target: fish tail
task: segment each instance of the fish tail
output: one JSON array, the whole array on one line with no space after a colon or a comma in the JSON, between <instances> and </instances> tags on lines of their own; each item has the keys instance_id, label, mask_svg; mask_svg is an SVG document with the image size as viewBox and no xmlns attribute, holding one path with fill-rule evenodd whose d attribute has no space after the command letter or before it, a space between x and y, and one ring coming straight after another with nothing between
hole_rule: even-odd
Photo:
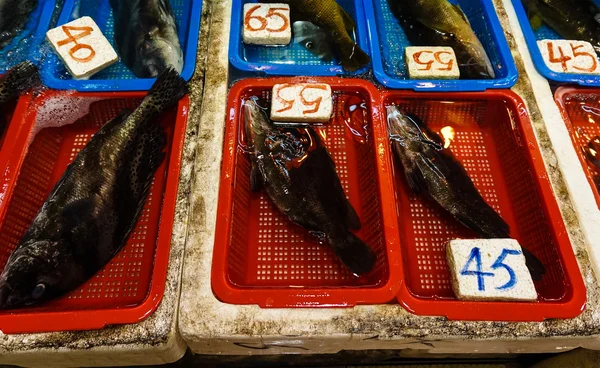
<instances>
[{"instance_id":1,"label":"fish tail","mask_svg":"<svg viewBox=\"0 0 600 368\"><path fill-rule=\"evenodd\" d=\"M174 68L169 67L162 72L154 84L140 107L140 109L151 116L147 116L150 120L174 105L189 92L188 85L187 83Z\"/></svg>"},{"instance_id":2,"label":"fish tail","mask_svg":"<svg viewBox=\"0 0 600 368\"><path fill-rule=\"evenodd\" d=\"M360 275L368 272L372 270L375 264L376 259L376 255L373 250L354 234L350 232L347 232L346 236L333 238L329 238L329 241L336 255L346 267L355 274Z\"/></svg>"},{"instance_id":3,"label":"fish tail","mask_svg":"<svg viewBox=\"0 0 600 368\"><path fill-rule=\"evenodd\" d=\"M0 85L3 85L2 89L6 88L6 91L11 91L14 93L19 93L28 89L40 83L40 79L38 69L34 64L29 61L25 61L16 65L0 78ZM5 91L0 90L0 94Z\"/></svg>"},{"instance_id":4,"label":"fish tail","mask_svg":"<svg viewBox=\"0 0 600 368\"><path fill-rule=\"evenodd\" d=\"M369 64L371 60L369 56L359 47L360 46L353 41L352 40L352 44L341 48L341 63L344 69L347 71L353 72L362 68Z\"/></svg>"}]
</instances>

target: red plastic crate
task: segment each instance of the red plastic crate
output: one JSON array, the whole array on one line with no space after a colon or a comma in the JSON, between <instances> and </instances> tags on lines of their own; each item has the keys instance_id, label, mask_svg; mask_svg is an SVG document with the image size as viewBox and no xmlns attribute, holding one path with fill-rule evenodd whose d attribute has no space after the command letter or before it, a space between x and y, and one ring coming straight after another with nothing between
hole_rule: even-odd
<instances>
[{"instance_id":1,"label":"red plastic crate","mask_svg":"<svg viewBox=\"0 0 600 368\"><path fill-rule=\"evenodd\" d=\"M0 311L0 329L5 333L26 333L94 329L98 329L110 324L125 324L138 322L151 315L159 305L164 292L182 153L189 101L186 97L174 108L161 117L168 138L167 157L156 173L150 193L141 216L125 247L95 276L76 290L63 297L38 307L4 311ZM0 155L0 167L6 167L0 212L0 270L4 266L10 254L37 213L49 193L68 165L102 125L114 117L124 108L136 108L145 93L82 93L47 91L30 102L27 98L20 99L11 125L7 133L6 145ZM66 118L71 124L58 127L36 128L39 112L47 104L65 104ZM99 100L90 105L89 114L77 120L68 118L75 111L67 109L65 103L74 99L85 101ZM60 120L54 114L51 119Z\"/></svg>"},{"instance_id":2,"label":"red plastic crate","mask_svg":"<svg viewBox=\"0 0 600 368\"><path fill-rule=\"evenodd\" d=\"M600 210L600 169L597 169L586 157L583 150L587 145L590 140L596 136L600 136L600 89L590 89L567 87L559 87L555 93L555 99L561 110L562 115L570 135L595 197Z\"/></svg>"},{"instance_id":3,"label":"red plastic crate","mask_svg":"<svg viewBox=\"0 0 600 368\"><path fill-rule=\"evenodd\" d=\"M271 78L245 80L234 85L229 94L228 116L221 179L212 275L212 291L221 301L236 304L257 304L262 307L338 307L362 304L381 304L393 300L400 287L401 264L395 214L386 129L381 120L377 102L378 91L370 84L362 80L331 78ZM250 161L245 147L244 122L241 107L243 100L252 96L260 96L266 103L270 98L270 91L275 83L326 83L331 85L334 96L334 118L327 124L317 129L336 164L336 169L346 193L362 221L362 227L356 234L377 252L376 267L368 274L356 278L343 266L327 245L322 246L304 229L294 224L276 209L265 192L251 193L249 183ZM348 104L357 107L351 117L345 113Z\"/></svg>"},{"instance_id":4,"label":"red plastic crate","mask_svg":"<svg viewBox=\"0 0 600 368\"><path fill-rule=\"evenodd\" d=\"M490 91L483 93L422 93L390 91L382 93L382 109L393 103L418 116L433 130L438 132L445 126L453 127L457 136L450 146L455 155L462 163L485 200L499 212L511 227L511 235L540 259L546 267L546 273L541 281L535 283L538 294L538 303L513 302L468 302L455 300L446 258L445 245L454 238L477 238L474 234L425 198L414 196L410 191L401 167L394 163L394 172L405 281L398 298L399 302L411 312L421 315L440 315L456 320L540 321L547 318L571 318L580 314L585 307L586 291L563 220L554 196L525 106L521 99L511 91Z\"/></svg>"}]
</instances>

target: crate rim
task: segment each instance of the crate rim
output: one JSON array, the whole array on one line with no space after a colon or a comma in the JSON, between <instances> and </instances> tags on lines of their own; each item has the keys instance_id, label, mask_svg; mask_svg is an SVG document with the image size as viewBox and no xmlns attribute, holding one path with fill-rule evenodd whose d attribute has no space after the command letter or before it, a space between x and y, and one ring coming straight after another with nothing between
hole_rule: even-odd
<instances>
[{"instance_id":1,"label":"crate rim","mask_svg":"<svg viewBox=\"0 0 600 368\"><path fill-rule=\"evenodd\" d=\"M0 331L6 334L56 332L84 330L98 330L112 324L120 325L140 322L154 313L163 299L166 286L172 231L175 218L175 211L185 134L190 101L188 95L178 102L174 129L172 146L169 156L167 175L160 218L156 252L154 257L150 285L146 298L138 305L129 307L92 309L72 311L23 312L16 310L0 314ZM24 95L19 101L7 134L15 138L10 150L3 148L0 154L0 168L5 171L18 172L22 166L32 125L37 114L26 115L32 101L30 96ZM64 94L80 97L106 97L106 99L133 98L143 98L146 92L102 92L86 93L48 90L36 103L57 95ZM5 198L10 199L16 179L16 175L12 175ZM0 219L4 219L8 209L7 200L0 202ZM21 148L21 152L16 152L19 156L17 161L11 156L15 146ZM27 124L13 124L18 120L26 119ZM17 125L27 125L22 128Z\"/></svg>"},{"instance_id":2,"label":"crate rim","mask_svg":"<svg viewBox=\"0 0 600 368\"><path fill-rule=\"evenodd\" d=\"M420 298L412 294L404 282L397 301L406 309L413 314L429 316L444 316L451 320L492 321L531 322L552 318L573 318L582 313L586 305L586 289L559 206L555 198L553 189L548 177L543 158L524 102L521 97L511 90L488 90L484 92L441 93L388 90L381 94L381 108L385 108L386 101L392 98L444 99L452 97L467 100L502 100L517 113L514 119L519 122L517 126L527 143L528 160L537 177L542 179L534 180L540 196L542 206L547 213L556 242L557 252L562 261L565 273L572 285L572 293L571 298L562 302L472 302L453 299L432 299ZM483 309L486 309L486 318L480 318ZM519 313L514 312L518 307Z\"/></svg>"},{"instance_id":3,"label":"crate rim","mask_svg":"<svg viewBox=\"0 0 600 368\"><path fill-rule=\"evenodd\" d=\"M535 67L540 74L547 79L550 80L563 83L574 83L583 86L600 87L600 75L573 74L569 73L559 73L551 70L544 61L534 33L529 21L524 7L521 0L511 0L523 33Z\"/></svg>"},{"instance_id":4,"label":"crate rim","mask_svg":"<svg viewBox=\"0 0 600 368\"><path fill-rule=\"evenodd\" d=\"M381 123L381 115L378 109L378 92L375 86L365 80L330 77L282 77L265 79L246 79L236 83L230 90L228 101L228 116L226 120L226 131L224 143L224 152L229 152L223 157L215 235L215 251L213 255L211 274L212 291L217 299L226 303L242 305L257 305L262 308L343 307L351 307L362 304L385 303L393 300L400 289L403 282L401 278L402 272L401 253L396 214L395 201L382 201L381 207L383 226L385 233L385 245L389 275L386 284L376 287L279 288L267 287L255 290L248 288L236 287L227 279L227 267L233 200L231 194L233 190L233 175L223 175L234 170L236 160L237 128L231 128L238 123L238 115L234 113L239 111L241 104L238 97L245 91L252 88L268 88L280 83L325 83L331 85L332 89L341 88L351 88L362 90L373 110L372 119L374 131L380 130L385 133L385 126L376 127ZM379 188L381 197L393 198L393 193L390 155L377 155L378 171L383 171L379 176ZM375 132L374 144L378 147L388 146L388 139ZM354 290L354 298L349 298L343 294ZM374 291L379 291L377 301L373 296ZM312 297L306 298L308 289Z\"/></svg>"},{"instance_id":5,"label":"crate rim","mask_svg":"<svg viewBox=\"0 0 600 368\"><path fill-rule=\"evenodd\" d=\"M60 90L76 90L82 92L108 92L113 91L117 92L134 91L146 91L150 89L156 80L156 78L113 79L104 79L76 80L72 78L65 80L59 79L55 77L56 69L56 65L46 60L43 64L44 73L41 74L44 82L48 87ZM191 3L190 20L188 30L188 34L184 58L184 66L181 73L182 78L188 81L192 78L196 67L196 57L200 35L200 31L202 14L203 0L189 0ZM57 22L56 28L69 22L76 1L81 0L65 0L64 4ZM119 63L122 59L119 55Z\"/></svg>"},{"instance_id":6,"label":"crate rim","mask_svg":"<svg viewBox=\"0 0 600 368\"><path fill-rule=\"evenodd\" d=\"M375 23L375 1L387 1L385 0L363 0L369 36L372 59L373 71L376 78L381 84L390 89L411 89L415 91L462 92L474 91L478 92L490 89L499 89L510 88L516 84L519 74L503 30L492 2L487 0L479 0L483 6L485 19L490 27L491 35L497 48L501 63L505 65L507 70L507 76L503 78L484 80L405 80L392 77L385 72L383 65L383 57L381 53L379 32Z\"/></svg>"},{"instance_id":7,"label":"crate rim","mask_svg":"<svg viewBox=\"0 0 600 368\"><path fill-rule=\"evenodd\" d=\"M340 64L332 65L286 65L270 63L270 64L247 62L240 57L241 49L243 46L241 35L242 30L241 26L244 0L232 0L232 10L230 29L229 54L229 60L232 66L241 71L246 72L253 72L270 76L318 76L329 77L341 75L353 76L364 73L370 69L372 61L366 66L354 72L346 72ZM372 60L370 46L367 40L367 26L365 18L359 14L364 14L364 6L362 0L354 0L357 16L354 20L356 24L357 43ZM236 12L235 9L241 9Z\"/></svg>"}]
</instances>

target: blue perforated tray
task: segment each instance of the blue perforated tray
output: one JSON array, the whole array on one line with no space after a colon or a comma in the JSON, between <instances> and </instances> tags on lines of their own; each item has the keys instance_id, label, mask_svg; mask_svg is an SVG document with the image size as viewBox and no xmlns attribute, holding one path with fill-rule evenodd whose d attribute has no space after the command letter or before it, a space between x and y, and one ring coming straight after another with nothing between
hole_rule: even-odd
<instances>
[{"instance_id":1,"label":"blue perforated tray","mask_svg":"<svg viewBox=\"0 0 600 368\"><path fill-rule=\"evenodd\" d=\"M581 74L559 73L551 70L545 63L540 50L537 44L537 40L552 39L564 39L546 25L544 25L534 32L530 24L525 8L520 0L513 0L512 2L514 7L535 66L539 73L548 79L558 82L569 83L575 83L584 86L600 86L600 76L594 76L587 74ZM598 5L600 5L600 0L593 0Z\"/></svg>"},{"instance_id":2,"label":"blue perforated tray","mask_svg":"<svg viewBox=\"0 0 600 368\"><path fill-rule=\"evenodd\" d=\"M38 47L43 41L51 20L56 3L55 0L39 0L38 6L32 13L22 32L18 35L4 48L0 50L0 74L1 74L15 65L25 60L31 60L35 61L40 59L40 48Z\"/></svg>"},{"instance_id":3,"label":"blue perforated tray","mask_svg":"<svg viewBox=\"0 0 600 368\"><path fill-rule=\"evenodd\" d=\"M243 6L247 3L256 3L261 1L253 0L233 0L231 23L231 31L229 51L229 60L234 67L241 71L258 73L260 75L279 75L294 76L298 75L311 76L331 76L347 74L359 74L364 72L369 68L366 67L353 73L346 72L337 61L325 62L299 44L292 42L286 46L267 46L245 45L242 40ZM349 14L355 20L356 26L355 38L359 46L370 56L369 46L367 39L367 31L362 0L336 0Z\"/></svg>"},{"instance_id":4,"label":"blue perforated tray","mask_svg":"<svg viewBox=\"0 0 600 368\"><path fill-rule=\"evenodd\" d=\"M389 88L423 90L456 91L482 91L489 88L509 88L516 83L518 76L517 70L501 26L491 0L449 0L453 3L459 4L467 16L474 31L482 43L488 55L496 73L496 79L480 80L413 80L409 79L404 58L404 48L411 45L408 41L402 28L390 9L387 0L364 0L364 6L369 32L369 38L371 46L373 68L375 76L379 82Z\"/></svg>"},{"instance_id":5,"label":"blue perforated tray","mask_svg":"<svg viewBox=\"0 0 600 368\"><path fill-rule=\"evenodd\" d=\"M138 78L120 61L116 64L94 75L88 80L74 80L54 53L53 53L46 58L42 72L42 77L45 84L52 88L59 89L74 89L80 91L106 91L110 90L133 91L150 89L156 79ZM194 74L202 8L202 0L170 0L177 22L179 39L184 53L184 66L181 74L184 79L189 80ZM93 18L115 49L114 42L112 9L108 0L66 0L58 22L59 26L84 16Z\"/></svg>"}]
</instances>

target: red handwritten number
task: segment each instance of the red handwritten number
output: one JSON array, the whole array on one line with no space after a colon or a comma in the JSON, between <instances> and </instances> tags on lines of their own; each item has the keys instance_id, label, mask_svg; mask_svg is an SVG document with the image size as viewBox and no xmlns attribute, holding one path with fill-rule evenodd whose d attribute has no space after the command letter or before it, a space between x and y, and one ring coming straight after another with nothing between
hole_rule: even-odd
<instances>
[{"instance_id":1,"label":"red handwritten number","mask_svg":"<svg viewBox=\"0 0 600 368\"><path fill-rule=\"evenodd\" d=\"M301 100L304 105L308 107L313 106L313 109L304 110L302 114L310 114L318 112L322 102L323 98L324 97L319 97L316 99L312 101L308 101L304 96L304 92L308 89L317 89L325 91L327 91L327 87L322 85L318 85L310 86L312 85L307 85L301 90L300 95Z\"/></svg>"},{"instance_id":2,"label":"red handwritten number","mask_svg":"<svg viewBox=\"0 0 600 368\"><path fill-rule=\"evenodd\" d=\"M289 26L289 21L285 14L280 13L277 11L285 11L289 9L285 8L270 8L265 18L257 15L253 15L255 11L261 8L262 5L257 5L249 9L246 15L244 20L244 24L247 29L254 32L259 31L266 30L270 32L282 32L286 30ZM272 18L274 17L278 17L283 20L283 24L279 29L268 28L268 18ZM260 22L260 26L256 27L253 27L251 22L253 19Z\"/></svg>"},{"instance_id":3,"label":"red handwritten number","mask_svg":"<svg viewBox=\"0 0 600 368\"><path fill-rule=\"evenodd\" d=\"M417 70L426 71L431 70L432 64L434 63L434 59L427 62L423 62L421 59L421 55L425 53L429 54L433 52L429 51L421 51L414 54L413 55L413 59L416 63L421 65L425 65L425 67Z\"/></svg>"},{"instance_id":4,"label":"red handwritten number","mask_svg":"<svg viewBox=\"0 0 600 368\"><path fill-rule=\"evenodd\" d=\"M447 62L445 62L441 59L441 55L452 55L450 52L446 51L439 51L434 54L434 58L435 58L437 62L443 65L446 65L446 67L438 68L438 70L443 71L451 71L453 66L454 60L453 58L449 58Z\"/></svg>"},{"instance_id":5,"label":"red handwritten number","mask_svg":"<svg viewBox=\"0 0 600 368\"><path fill-rule=\"evenodd\" d=\"M592 66L588 68L582 68L575 65L572 67L575 69L587 72L592 72L596 70L598 61L596 57L587 52L578 52L577 50L585 46L583 45L575 45L571 44L571 46L573 53L574 57L576 58L580 56L584 57L588 57L590 58L592 62Z\"/></svg>"},{"instance_id":6,"label":"red handwritten number","mask_svg":"<svg viewBox=\"0 0 600 368\"><path fill-rule=\"evenodd\" d=\"M448 71L452 70L454 60L451 58L446 62L443 61L441 57L443 55L451 55L451 53L447 51L439 51L435 53L431 51L426 50L422 51L413 54L413 59L417 64L424 65L424 68L418 69L422 71L427 71L432 69L434 62L444 65L443 67L436 68L437 70L444 71ZM424 54L433 54L433 60L425 61L420 57Z\"/></svg>"},{"instance_id":7,"label":"red handwritten number","mask_svg":"<svg viewBox=\"0 0 600 368\"><path fill-rule=\"evenodd\" d=\"M327 87L323 85L305 85L299 94L300 99L303 105L309 108L309 109L303 111L302 114L310 114L318 112L322 103L323 97L319 97L311 101L306 99L304 92L309 89L316 89L326 91ZM280 87L277 91L276 97L283 106L284 107L276 111L279 113L291 110L293 108L296 98L290 100L284 99L281 95L281 91L288 88L295 87L295 85L289 84L285 84Z\"/></svg>"},{"instance_id":8,"label":"red handwritten number","mask_svg":"<svg viewBox=\"0 0 600 368\"><path fill-rule=\"evenodd\" d=\"M568 70L567 62L571 60L572 58L568 56L565 55L563 50L558 44L557 47L561 57L557 58L554 52L554 45L552 42L548 42L547 47L548 47L549 61L552 63L560 63L562 67L565 72Z\"/></svg>"},{"instance_id":9,"label":"red handwritten number","mask_svg":"<svg viewBox=\"0 0 600 368\"><path fill-rule=\"evenodd\" d=\"M86 44L80 43L76 41L89 35L93 32L93 28L91 27L62 26L62 30L67 36L67 38L56 43L58 47L63 46L73 42L75 45L69 51L70 56L77 61L85 63L90 61L94 58L96 53L94 49L90 45ZM88 55L85 57L80 57L75 55L76 51L84 50L88 50ZM79 33L73 35L72 31L79 31Z\"/></svg>"}]
</instances>

